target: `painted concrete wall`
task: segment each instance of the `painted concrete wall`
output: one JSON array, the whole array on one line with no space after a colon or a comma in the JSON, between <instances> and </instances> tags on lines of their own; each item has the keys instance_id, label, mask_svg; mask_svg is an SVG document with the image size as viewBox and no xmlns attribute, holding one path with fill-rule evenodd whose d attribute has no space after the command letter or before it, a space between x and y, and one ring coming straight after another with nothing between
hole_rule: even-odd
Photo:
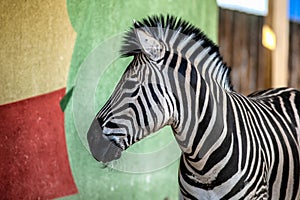
<instances>
[{"instance_id":1,"label":"painted concrete wall","mask_svg":"<svg viewBox=\"0 0 300 200\"><path fill-rule=\"evenodd\" d=\"M178 195L177 173L178 161L174 162L162 169L149 173L134 174L122 172L109 168L104 168L96 161L92 157L81 141L74 123L73 98L69 103L65 113L65 129L69 160L76 187L74 184L68 166L62 121L62 114L57 106L67 84L67 91L74 85L78 71L83 62L94 48L111 36L127 30L131 25L133 19L140 19L151 14L170 14L182 17L204 30L210 38L216 41L217 35L217 7L215 1L205 0L192 0L187 2L182 0L148 1L129 0L125 1L117 0L97 0L39 1L32 1L2 1L0 5L0 104L4 104L18 101L17 104L0 105L1 118L0 129L1 145L5 146L5 155L1 154L3 162L0 168L2 181L0 183L2 189L1 193L7 192L5 197L17 198L23 196L30 199L44 199L55 198L75 193L77 187L79 194L64 198L67 199L177 199ZM95 111L100 108L123 71L127 61L121 61L121 65L111 69L107 73L108 80L100 83L96 92L96 104ZM157 148L158 142L173 137L168 128L158 135L138 144L128 151L146 152ZM54 92L36 98L30 98L48 92ZM23 118L15 124L17 117ZM14 166L11 171L6 170L10 166ZM24 178L28 184L22 185ZM19 101L26 98L30 99L23 101ZM30 187L30 182L35 187ZM53 186L50 191L49 185Z\"/></svg>"},{"instance_id":2,"label":"painted concrete wall","mask_svg":"<svg viewBox=\"0 0 300 200\"><path fill-rule=\"evenodd\" d=\"M44 1L33 0L29 1L8 1L2 0L0 4L0 139L0 199L52 199L77 193L76 187L69 164L65 140L64 123L64 117L58 103L65 93L67 77L76 36L68 17L66 2L58 0Z\"/></svg>"},{"instance_id":3,"label":"painted concrete wall","mask_svg":"<svg viewBox=\"0 0 300 200\"><path fill-rule=\"evenodd\" d=\"M71 25L69 20L65 1L55 0L42 2L37 0L25 1L6 1L2 0L0 6L0 72L0 104L7 103L49 92L65 87L66 83L69 66L76 34Z\"/></svg>"}]
</instances>

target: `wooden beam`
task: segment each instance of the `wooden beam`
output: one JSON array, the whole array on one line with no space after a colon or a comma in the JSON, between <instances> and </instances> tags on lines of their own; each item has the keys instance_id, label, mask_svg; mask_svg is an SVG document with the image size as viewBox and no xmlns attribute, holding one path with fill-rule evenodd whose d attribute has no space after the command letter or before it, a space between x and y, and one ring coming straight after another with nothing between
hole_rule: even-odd
<instances>
[{"instance_id":1,"label":"wooden beam","mask_svg":"<svg viewBox=\"0 0 300 200\"><path fill-rule=\"evenodd\" d=\"M276 34L276 47L274 51L272 51L272 66L271 70L272 76L271 81L272 79L272 87L278 87L287 86L288 82L288 61L289 39L289 30L288 7L288 0L269 0L269 14L266 21L270 26Z\"/></svg>"}]
</instances>

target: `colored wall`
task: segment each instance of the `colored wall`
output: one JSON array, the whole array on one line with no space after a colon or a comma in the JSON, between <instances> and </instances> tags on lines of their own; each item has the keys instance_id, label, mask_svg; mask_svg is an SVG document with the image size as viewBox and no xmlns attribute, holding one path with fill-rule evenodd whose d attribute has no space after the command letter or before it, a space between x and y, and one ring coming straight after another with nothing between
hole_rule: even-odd
<instances>
[{"instance_id":1,"label":"colored wall","mask_svg":"<svg viewBox=\"0 0 300 200\"><path fill-rule=\"evenodd\" d=\"M64 128L64 113L60 110L59 103L65 92L66 82L75 40L76 34L71 25L68 16L66 2L58 0L46 1L30 0L32 1L1 1L0 6L0 132L0 199L52 199L77 193L77 189L73 179L68 160Z\"/></svg>"},{"instance_id":2,"label":"colored wall","mask_svg":"<svg viewBox=\"0 0 300 200\"><path fill-rule=\"evenodd\" d=\"M93 158L83 144L82 138L75 125L74 118L74 97L72 97L65 111L65 117L59 107L59 103L65 93L66 83L68 92L75 84L74 92L81 98L75 83L79 71L84 61L99 44L116 34L128 30L132 23L132 19L140 19L151 14L172 14L183 18L200 27L215 41L217 37L217 7L215 1L203 0L194 0L187 2L180 0L173 0L163 1L155 0L142 2L137 0L119 1L92 0L42 1L2 1L0 7L0 104L0 180L0 190L1 198L10 199L52 199L56 198L71 199L178 199L177 169L178 165L178 160L161 169L147 173L128 173L109 168L105 168ZM97 87L94 112L98 110L105 101L130 59L119 61L105 72L105 77ZM146 152L150 150L155 151L160 141L173 138L169 129L164 129L161 133L134 146L129 151ZM87 102L81 102L82 108L88 108ZM140 167L145 163L139 162Z\"/></svg>"},{"instance_id":3,"label":"colored wall","mask_svg":"<svg viewBox=\"0 0 300 200\"><path fill-rule=\"evenodd\" d=\"M35 96L35 95L47 93L65 86L76 34L72 28L69 20L65 1L54 0L43 2L36 0L30 1L1 1L0 8L0 71L1 69L0 78L0 104L8 103L14 101Z\"/></svg>"},{"instance_id":4,"label":"colored wall","mask_svg":"<svg viewBox=\"0 0 300 200\"><path fill-rule=\"evenodd\" d=\"M65 111L65 123L69 157L74 178L80 194L66 198L69 199L178 199L178 185L177 180L178 160L163 168L150 173L128 173L107 167L105 168L92 157L88 150L84 146L86 132L78 129L85 123L84 127L88 127L91 121L85 119L91 117L84 115L85 110L89 110L92 105L94 114L98 111L110 94L111 91L125 69L129 61L117 60L104 74L93 96L89 99L85 99L85 90L90 90L92 76L93 72L86 79L86 84L81 87L82 91L77 91L79 87L78 79L85 69L86 60L94 50L110 38L122 32L127 30L131 27L133 18L138 20L149 15L158 14L170 14L181 17L202 28L209 37L216 41L217 35L217 7L215 1L203 0L195 0L186 2L177 0L165 1L154 0L150 1L139 1L135 0L121 1L100 1L92 0L88 1L68 0L67 3L70 20L77 33L76 43L73 55L68 79L67 90L69 90L75 85L73 94L74 94ZM146 152L150 149L155 149L160 144L153 142L151 137L149 140L139 142L127 151L133 151ZM160 134L163 140L172 136L170 129L166 129ZM100 55L95 57L95 61L89 64L94 65L98 64L99 68L104 67L99 57L104 58ZM75 119L79 109L83 110L80 120ZM137 161L135 165L142 165L141 161ZM111 49L106 49L102 53L109 51Z\"/></svg>"},{"instance_id":5,"label":"colored wall","mask_svg":"<svg viewBox=\"0 0 300 200\"><path fill-rule=\"evenodd\" d=\"M52 199L77 193L77 189L73 179L69 165L65 139L64 124L64 116L58 104L65 92L64 88L47 94L5 105L0 106L0 199Z\"/></svg>"}]
</instances>

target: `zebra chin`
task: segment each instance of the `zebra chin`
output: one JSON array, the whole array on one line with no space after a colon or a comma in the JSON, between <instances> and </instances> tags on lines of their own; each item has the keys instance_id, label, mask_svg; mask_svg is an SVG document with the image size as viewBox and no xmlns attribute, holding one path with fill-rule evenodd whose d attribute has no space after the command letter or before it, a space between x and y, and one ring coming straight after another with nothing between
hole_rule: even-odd
<instances>
[{"instance_id":1,"label":"zebra chin","mask_svg":"<svg viewBox=\"0 0 300 200\"><path fill-rule=\"evenodd\" d=\"M94 158L98 161L100 161L104 163L112 161L117 159L121 157L122 149L117 146L104 135L97 118L95 118L92 123L87 134L87 138L90 150Z\"/></svg>"}]
</instances>

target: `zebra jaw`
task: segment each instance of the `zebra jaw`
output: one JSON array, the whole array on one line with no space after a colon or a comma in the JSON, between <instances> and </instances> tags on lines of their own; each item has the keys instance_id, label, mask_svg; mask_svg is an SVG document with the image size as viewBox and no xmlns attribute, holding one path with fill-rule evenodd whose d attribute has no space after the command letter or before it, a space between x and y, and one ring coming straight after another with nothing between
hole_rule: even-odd
<instances>
[{"instance_id":1,"label":"zebra jaw","mask_svg":"<svg viewBox=\"0 0 300 200\"><path fill-rule=\"evenodd\" d=\"M94 158L98 161L100 161L104 163L112 161L117 159L121 157L121 154L123 150L122 148L116 145L116 141L112 138L107 137L103 131L103 130L100 125L97 118L95 118L92 123L87 134L87 138L89 146L89 147Z\"/></svg>"}]
</instances>

